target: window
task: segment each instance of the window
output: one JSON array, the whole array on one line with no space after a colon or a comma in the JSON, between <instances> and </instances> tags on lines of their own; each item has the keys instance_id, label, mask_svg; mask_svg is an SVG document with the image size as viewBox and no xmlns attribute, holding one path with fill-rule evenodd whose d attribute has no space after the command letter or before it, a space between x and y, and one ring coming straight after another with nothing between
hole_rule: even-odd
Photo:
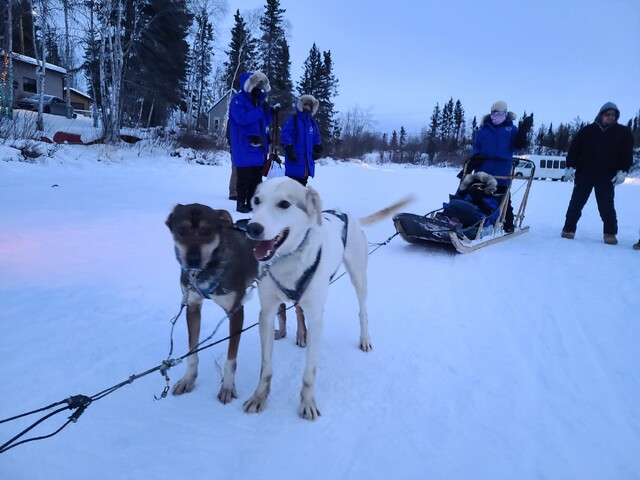
<instances>
[{"instance_id":1,"label":"window","mask_svg":"<svg viewBox=\"0 0 640 480\"><path fill-rule=\"evenodd\" d=\"M559 169L559 164L560 164L559 160L554 160L553 163L553 168L557 169L558 167Z\"/></svg>"},{"instance_id":2,"label":"window","mask_svg":"<svg viewBox=\"0 0 640 480\"><path fill-rule=\"evenodd\" d=\"M546 168L546 162L548 161L544 160L541 160L540 163L540 167L542 168Z\"/></svg>"},{"instance_id":3,"label":"window","mask_svg":"<svg viewBox=\"0 0 640 480\"><path fill-rule=\"evenodd\" d=\"M35 79L24 77L23 80L23 91L26 92L37 93L37 84Z\"/></svg>"},{"instance_id":4,"label":"window","mask_svg":"<svg viewBox=\"0 0 640 480\"><path fill-rule=\"evenodd\" d=\"M216 130L220 129L219 128L219 124L220 124L219 118L215 118L214 121L213 129Z\"/></svg>"},{"instance_id":5,"label":"window","mask_svg":"<svg viewBox=\"0 0 640 480\"><path fill-rule=\"evenodd\" d=\"M562 160L561 162L560 160L560 167L561 169L565 169L566 167L566 161Z\"/></svg>"}]
</instances>

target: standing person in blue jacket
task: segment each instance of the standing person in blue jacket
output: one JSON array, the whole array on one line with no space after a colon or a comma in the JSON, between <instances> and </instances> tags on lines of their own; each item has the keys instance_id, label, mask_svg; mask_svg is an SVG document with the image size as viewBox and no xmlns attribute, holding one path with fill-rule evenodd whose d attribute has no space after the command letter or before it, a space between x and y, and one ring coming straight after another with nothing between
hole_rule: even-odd
<instances>
[{"instance_id":1,"label":"standing person in blue jacket","mask_svg":"<svg viewBox=\"0 0 640 480\"><path fill-rule=\"evenodd\" d=\"M477 133L472 149L472 159L470 163L471 169L477 172L485 172L495 176L510 176L513 163L513 157L514 151L525 147L527 143L526 138L534 120L530 115L524 118L520 129L514 125L515 114L508 111L507 104L503 101L497 101L491 107L491 113L483 118L481 126ZM503 227L504 231L509 233L514 231L513 210L510 200L509 202ZM497 179L498 183L497 193L506 193L509 183L509 179Z\"/></svg>"},{"instance_id":2,"label":"standing person in blue jacket","mask_svg":"<svg viewBox=\"0 0 640 480\"><path fill-rule=\"evenodd\" d=\"M303 94L296 103L296 113L290 116L285 123L282 129L281 139L285 150L285 175L306 186L309 177L313 177L315 173L315 162L320 156L322 152L321 140L318 125L314 118L319 106L319 101L311 95Z\"/></svg>"},{"instance_id":3,"label":"standing person in blue jacket","mask_svg":"<svg viewBox=\"0 0 640 480\"><path fill-rule=\"evenodd\" d=\"M627 173L632 165L634 140L632 132L628 127L617 123L621 113L613 102L607 102L601 108L593 123L587 125L579 130L572 140L568 150L564 180L574 181L574 186L560 237L573 239L584 207L593 190L603 225L604 243L613 245L617 244L618 223L614 204L615 186L624 182Z\"/></svg>"},{"instance_id":4,"label":"standing person in blue jacket","mask_svg":"<svg viewBox=\"0 0 640 480\"><path fill-rule=\"evenodd\" d=\"M237 211L243 213L250 213L251 209L250 202L258 185L262 180L262 168L267 158L269 146L267 127L272 123L272 115L270 107L266 99L271 88L267 77L262 72L246 72L240 76L241 91L233 97L229 107L229 128L232 163L237 169L237 181L236 185L237 201Z\"/></svg>"}]
</instances>

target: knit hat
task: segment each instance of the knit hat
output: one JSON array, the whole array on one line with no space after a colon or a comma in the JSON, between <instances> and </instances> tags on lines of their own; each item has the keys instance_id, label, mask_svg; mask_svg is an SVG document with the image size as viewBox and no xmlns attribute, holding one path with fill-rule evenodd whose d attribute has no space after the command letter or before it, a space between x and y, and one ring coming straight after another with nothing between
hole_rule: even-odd
<instances>
[{"instance_id":1,"label":"knit hat","mask_svg":"<svg viewBox=\"0 0 640 480\"><path fill-rule=\"evenodd\" d=\"M508 109L506 102L502 101L496 101L491 107L491 112L496 111L502 111L506 112Z\"/></svg>"}]
</instances>

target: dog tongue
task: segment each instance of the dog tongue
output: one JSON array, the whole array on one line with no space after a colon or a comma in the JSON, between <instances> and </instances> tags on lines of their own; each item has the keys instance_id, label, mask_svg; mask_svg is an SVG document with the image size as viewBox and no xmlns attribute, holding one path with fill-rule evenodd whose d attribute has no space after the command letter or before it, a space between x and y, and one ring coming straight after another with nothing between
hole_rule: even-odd
<instances>
[{"instance_id":1,"label":"dog tongue","mask_svg":"<svg viewBox=\"0 0 640 480\"><path fill-rule=\"evenodd\" d=\"M269 240L265 241L258 241L254 247L254 256L258 261L263 260L270 258L273 254L275 249L273 240Z\"/></svg>"}]
</instances>

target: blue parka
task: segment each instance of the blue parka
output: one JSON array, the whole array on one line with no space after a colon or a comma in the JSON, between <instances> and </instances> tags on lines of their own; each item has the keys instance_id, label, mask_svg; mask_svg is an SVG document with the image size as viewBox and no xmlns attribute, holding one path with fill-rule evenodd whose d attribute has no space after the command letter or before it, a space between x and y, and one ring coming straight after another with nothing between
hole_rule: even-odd
<instances>
[{"instance_id":1,"label":"blue parka","mask_svg":"<svg viewBox=\"0 0 640 480\"><path fill-rule=\"evenodd\" d=\"M232 98L229 108L229 133L231 152L233 165L237 167L245 167L262 166L265 162L268 154L269 144L267 128L272 123L272 115L266 99L266 93L262 93L257 106L253 102L250 91L245 91L246 81L254 72L246 72L240 76L241 91ZM257 137L263 139L260 146L251 146L249 137Z\"/></svg>"},{"instance_id":2,"label":"blue parka","mask_svg":"<svg viewBox=\"0 0 640 480\"><path fill-rule=\"evenodd\" d=\"M296 114L288 117L282 129L281 138L283 146L292 145L297 158L294 162L289 158L285 151L285 175L301 178L313 177L315 172L315 162L312 157L313 151L313 146L321 144L321 139L317 123L311 113L301 110L296 102Z\"/></svg>"},{"instance_id":3,"label":"blue parka","mask_svg":"<svg viewBox=\"0 0 640 480\"><path fill-rule=\"evenodd\" d=\"M494 126L489 115L485 116L482 127L478 131L472 149L472 154L483 156L483 163L475 170L488 173L495 176L510 176L513 160L513 155L516 148L515 141L518 134L518 128L514 125L510 113L502 124ZM498 185L504 185L508 184L508 180L502 179L498 179Z\"/></svg>"}]
</instances>

